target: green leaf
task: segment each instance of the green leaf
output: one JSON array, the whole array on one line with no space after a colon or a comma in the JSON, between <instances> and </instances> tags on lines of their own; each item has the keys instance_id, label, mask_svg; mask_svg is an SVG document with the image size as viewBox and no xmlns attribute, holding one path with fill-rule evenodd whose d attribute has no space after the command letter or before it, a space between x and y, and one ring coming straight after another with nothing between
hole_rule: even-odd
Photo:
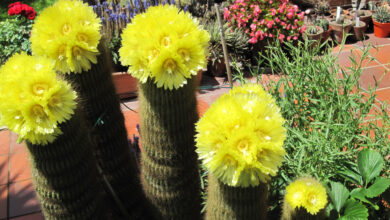
<instances>
[{"instance_id":1,"label":"green leaf","mask_svg":"<svg viewBox=\"0 0 390 220\"><path fill-rule=\"evenodd\" d=\"M360 152L358 156L358 165L359 171L362 176L364 180L366 185L373 179L378 176L383 167L384 162L380 154L372 150L366 149Z\"/></svg>"},{"instance_id":2,"label":"green leaf","mask_svg":"<svg viewBox=\"0 0 390 220\"><path fill-rule=\"evenodd\" d=\"M379 206L373 203L367 199L365 193L366 195L366 190L363 188L354 188L356 189L352 190L350 194L352 198L355 198L361 201L370 205L376 210L380 209L379 208Z\"/></svg>"},{"instance_id":3,"label":"green leaf","mask_svg":"<svg viewBox=\"0 0 390 220\"><path fill-rule=\"evenodd\" d=\"M361 185L361 186L363 185L363 181L362 177L357 169L357 167L352 167L352 169L344 170L340 171L340 174L346 179L355 184Z\"/></svg>"},{"instance_id":4,"label":"green leaf","mask_svg":"<svg viewBox=\"0 0 390 220\"><path fill-rule=\"evenodd\" d=\"M329 195L331 199L334 206L338 213L340 213L340 211L344 205L349 196L349 192L347 188L342 184L338 182L331 182L331 190L329 193Z\"/></svg>"},{"instance_id":5,"label":"green leaf","mask_svg":"<svg viewBox=\"0 0 390 220\"><path fill-rule=\"evenodd\" d=\"M349 199L346 203L345 205L346 207L344 211L344 214L338 219L341 220L364 220L368 219L368 211L366 207L362 204L359 202L352 199Z\"/></svg>"},{"instance_id":6,"label":"green leaf","mask_svg":"<svg viewBox=\"0 0 390 220\"><path fill-rule=\"evenodd\" d=\"M369 198L373 198L378 196L382 194L390 185L390 180L386 178L381 177L377 177L372 185L366 189L365 195Z\"/></svg>"}]
</instances>

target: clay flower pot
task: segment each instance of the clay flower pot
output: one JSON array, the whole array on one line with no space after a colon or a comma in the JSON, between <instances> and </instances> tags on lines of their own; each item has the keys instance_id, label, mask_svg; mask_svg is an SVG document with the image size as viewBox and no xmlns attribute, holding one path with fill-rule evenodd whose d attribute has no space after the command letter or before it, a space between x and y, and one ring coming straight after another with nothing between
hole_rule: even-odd
<instances>
[{"instance_id":1,"label":"clay flower pot","mask_svg":"<svg viewBox=\"0 0 390 220\"><path fill-rule=\"evenodd\" d=\"M309 33L306 29L306 34L309 40L313 40L317 41L320 40L324 31L322 27L316 26L315 28L317 29L317 33L315 34L313 34Z\"/></svg>"},{"instance_id":2,"label":"clay flower pot","mask_svg":"<svg viewBox=\"0 0 390 220\"><path fill-rule=\"evenodd\" d=\"M389 36L390 34L390 23L380 23L373 20L374 26L374 34L376 37L385 38Z\"/></svg>"},{"instance_id":3,"label":"clay flower pot","mask_svg":"<svg viewBox=\"0 0 390 220\"><path fill-rule=\"evenodd\" d=\"M341 43L343 39L344 35L345 34L349 33L352 28L352 21L348 19L345 19L343 24L339 24L334 20L330 21L330 25L333 31L333 34L334 38L337 43Z\"/></svg>"},{"instance_id":4,"label":"clay flower pot","mask_svg":"<svg viewBox=\"0 0 390 220\"><path fill-rule=\"evenodd\" d=\"M371 27L372 25L372 15L373 15L371 11L367 10L359 10L358 15L358 16L360 19L360 21L364 22L366 24L367 28ZM351 15L354 19L355 17L355 13L353 12L351 12ZM363 13L363 15L359 15L359 13Z\"/></svg>"},{"instance_id":5,"label":"clay flower pot","mask_svg":"<svg viewBox=\"0 0 390 220\"><path fill-rule=\"evenodd\" d=\"M358 41L364 40L364 35L365 37L364 32L366 31L367 27L366 23L362 21L360 21L359 24L359 26L353 25L354 35L355 33L355 39Z\"/></svg>"},{"instance_id":6,"label":"clay flower pot","mask_svg":"<svg viewBox=\"0 0 390 220\"><path fill-rule=\"evenodd\" d=\"M325 42L327 40L328 40L332 32L332 30L331 26L329 26L328 30L324 30L323 34L322 32L321 40L321 44Z\"/></svg>"},{"instance_id":7,"label":"clay flower pot","mask_svg":"<svg viewBox=\"0 0 390 220\"><path fill-rule=\"evenodd\" d=\"M137 88L137 82L136 78L132 77L129 73L125 72L114 72L112 74L114 85L115 85L116 93L120 98L127 98L136 97L138 89Z\"/></svg>"}]
</instances>

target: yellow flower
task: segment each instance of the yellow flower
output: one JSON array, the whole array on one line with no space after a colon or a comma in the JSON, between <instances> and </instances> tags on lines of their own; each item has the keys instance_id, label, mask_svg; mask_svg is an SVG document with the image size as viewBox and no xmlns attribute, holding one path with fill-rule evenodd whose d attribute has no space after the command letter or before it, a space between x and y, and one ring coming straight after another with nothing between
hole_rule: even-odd
<instances>
[{"instance_id":1,"label":"yellow flower","mask_svg":"<svg viewBox=\"0 0 390 220\"><path fill-rule=\"evenodd\" d=\"M91 63L96 63L97 59L98 51L97 47L101 38L100 33L100 21L94 13L92 8L78 0L59 0L53 5L45 9L36 19L34 23L30 40L32 49L34 55L45 56L55 61L55 69L63 73L71 73L69 72L79 73L91 69Z\"/></svg>"},{"instance_id":2,"label":"yellow flower","mask_svg":"<svg viewBox=\"0 0 390 220\"><path fill-rule=\"evenodd\" d=\"M286 189L285 201L290 205L293 209L302 207L305 208L308 213L315 215L326 206L327 202L327 198L326 189L318 181L313 178L308 177L304 177L298 179L290 184Z\"/></svg>"},{"instance_id":3,"label":"yellow flower","mask_svg":"<svg viewBox=\"0 0 390 220\"><path fill-rule=\"evenodd\" d=\"M47 58L30 56L24 53L13 55L0 69L0 116L1 114L0 124L7 126L9 129L19 134L19 140L27 139L34 144L46 144L52 142L61 132L58 127L59 124L69 119L74 112L77 104L74 100L78 97L69 84L62 80L58 79L53 68L53 64L51 60Z\"/></svg>"},{"instance_id":4,"label":"yellow flower","mask_svg":"<svg viewBox=\"0 0 390 220\"><path fill-rule=\"evenodd\" d=\"M197 22L192 19L189 14L178 10L176 7L167 5L161 6L150 7L146 13L135 16L132 22L123 30L122 39L122 47L119 51L121 63L129 66L129 72L141 82L144 83L149 79L154 81L159 88L170 89L177 89L186 84L188 79L197 74L198 70L206 66L206 56L209 37L208 33L200 28Z\"/></svg>"},{"instance_id":5,"label":"yellow flower","mask_svg":"<svg viewBox=\"0 0 390 220\"><path fill-rule=\"evenodd\" d=\"M223 95L215 102L199 121L196 125L197 135L196 134L197 151L204 164L210 171L214 175L227 185L245 187L252 186L256 186L262 182L266 182L270 180L271 176L275 176L282 162L285 152L283 145L286 131L283 126L284 120L280 114L278 108L274 103L273 99L268 96L262 89L260 85L247 85L242 87L235 87L231 93ZM251 93L246 91L254 87L263 93Z\"/></svg>"}]
</instances>

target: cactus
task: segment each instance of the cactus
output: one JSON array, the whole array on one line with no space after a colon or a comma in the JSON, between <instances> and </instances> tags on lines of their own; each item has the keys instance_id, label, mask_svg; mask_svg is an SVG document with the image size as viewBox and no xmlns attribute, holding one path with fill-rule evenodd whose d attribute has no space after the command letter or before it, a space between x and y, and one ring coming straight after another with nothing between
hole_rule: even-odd
<instances>
[{"instance_id":1,"label":"cactus","mask_svg":"<svg viewBox=\"0 0 390 220\"><path fill-rule=\"evenodd\" d=\"M325 31L329 30L329 21L326 19L319 19L315 21L314 24L315 25L323 28L324 32Z\"/></svg>"},{"instance_id":2,"label":"cactus","mask_svg":"<svg viewBox=\"0 0 390 220\"><path fill-rule=\"evenodd\" d=\"M195 94L196 80L190 79L188 84L177 90L169 91L162 88L157 88L154 83L149 81L144 84L139 84L139 91L141 119L141 134L143 150L141 154L142 156L142 181L144 190L147 197L153 204L155 213L157 219L200 219L200 179L194 140L195 130L195 123L198 119L196 108L196 99Z\"/></svg>"},{"instance_id":3,"label":"cactus","mask_svg":"<svg viewBox=\"0 0 390 220\"><path fill-rule=\"evenodd\" d=\"M80 94L87 123L88 128L94 146L93 150L99 166L102 168L104 177L108 180L126 210L132 219L143 219L149 217L140 183L134 155L130 155L130 150L128 145L127 134L124 122L124 117L121 111L119 99L115 92L115 88L112 79L109 59L107 53L101 45L99 50L101 54L98 58L97 64L92 65L91 69L80 74L70 74L66 75L67 80L73 84ZM109 197L109 203L115 207L118 205ZM121 213L117 209L116 214ZM105 190L110 194L108 189Z\"/></svg>"},{"instance_id":4,"label":"cactus","mask_svg":"<svg viewBox=\"0 0 390 220\"><path fill-rule=\"evenodd\" d=\"M57 138L54 142L44 146L31 143L27 140L27 148L29 150L34 187L42 207L43 213L46 219L59 219L63 220L80 219L107 219L107 210L103 203L102 193L102 188L98 180L98 172L96 167L86 129L82 122L81 112L76 109L76 114L67 122L63 123L60 128L63 134Z\"/></svg>"},{"instance_id":5,"label":"cactus","mask_svg":"<svg viewBox=\"0 0 390 220\"><path fill-rule=\"evenodd\" d=\"M320 0L322 1L319 1L316 5L315 9L317 14L324 16L324 15L329 13L330 9L328 1L324 0Z\"/></svg>"},{"instance_id":6,"label":"cactus","mask_svg":"<svg viewBox=\"0 0 390 220\"><path fill-rule=\"evenodd\" d=\"M237 187L229 186L216 179L213 175L209 174L208 179L208 196L206 206L206 220L225 220L229 219L244 220L248 220L267 219L267 196L268 192L267 185L263 183L254 187Z\"/></svg>"},{"instance_id":7,"label":"cactus","mask_svg":"<svg viewBox=\"0 0 390 220\"><path fill-rule=\"evenodd\" d=\"M390 13L388 9L384 6L379 6L381 7L378 7L373 15L373 19L378 22L381 23L389 23L390 21Z\"/></svg>"},{"instance_id":8,"label":"cactus","mask_svg":"<svg viewBox=\"0 0 390 220\"><path fill-rule=\"evenodd\" d=\"M315 35L313 34L318 34L319 31L317 26L309 26L307 29L307 33L310 34Z\"/></svg>"}]
</instances>

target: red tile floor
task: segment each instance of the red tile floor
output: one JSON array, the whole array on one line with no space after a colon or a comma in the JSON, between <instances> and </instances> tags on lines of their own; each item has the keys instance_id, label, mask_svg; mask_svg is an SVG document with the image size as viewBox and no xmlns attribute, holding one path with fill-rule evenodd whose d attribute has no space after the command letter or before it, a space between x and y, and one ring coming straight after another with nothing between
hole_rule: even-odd
<instances>
[{"instance_id":1,"label":"red tile floor","mask_svg":"<svg viewBox=\"0 0 390 220\"><path fill-rule=\"evenodd\" d=\"M31 177L27 153L24 144L16 144L17 136L13 133L4 129L0 131L0 220L6 219L19 220L34 220L43 219L38 202L31 183ZM341 66L346 67L352 65L347 56L352 54L358 56L362 54L354 47L360 47L370 42L376 47L369 51L371 56L377 60L364 60L365 66L360 81L360 85L363 90L367 90L370 86L374 86L376 80L383 79L378 83L377 102L390 102L390 73L386 74L390 69L390 38L377 38L372 34L368 34L369 39L363 42L346 45L339 55L339 62ZM137 112L138 104L138 100L125 100L122 105L122 109L126 119L126 125L130 138L133 134L137 134L136 125L139 121ZM220 96L228 91L228 88L200 90L197 96L199 101L198 108L201 115L212 102ZM205 76L202 80L202 85L215 85L220 86L225 84L226 79L222 78L213 78ZM264 76L263 81L269 80L270 76ZM339 48L334 49L336 52Z\"/></svg>"}]
</instances>

